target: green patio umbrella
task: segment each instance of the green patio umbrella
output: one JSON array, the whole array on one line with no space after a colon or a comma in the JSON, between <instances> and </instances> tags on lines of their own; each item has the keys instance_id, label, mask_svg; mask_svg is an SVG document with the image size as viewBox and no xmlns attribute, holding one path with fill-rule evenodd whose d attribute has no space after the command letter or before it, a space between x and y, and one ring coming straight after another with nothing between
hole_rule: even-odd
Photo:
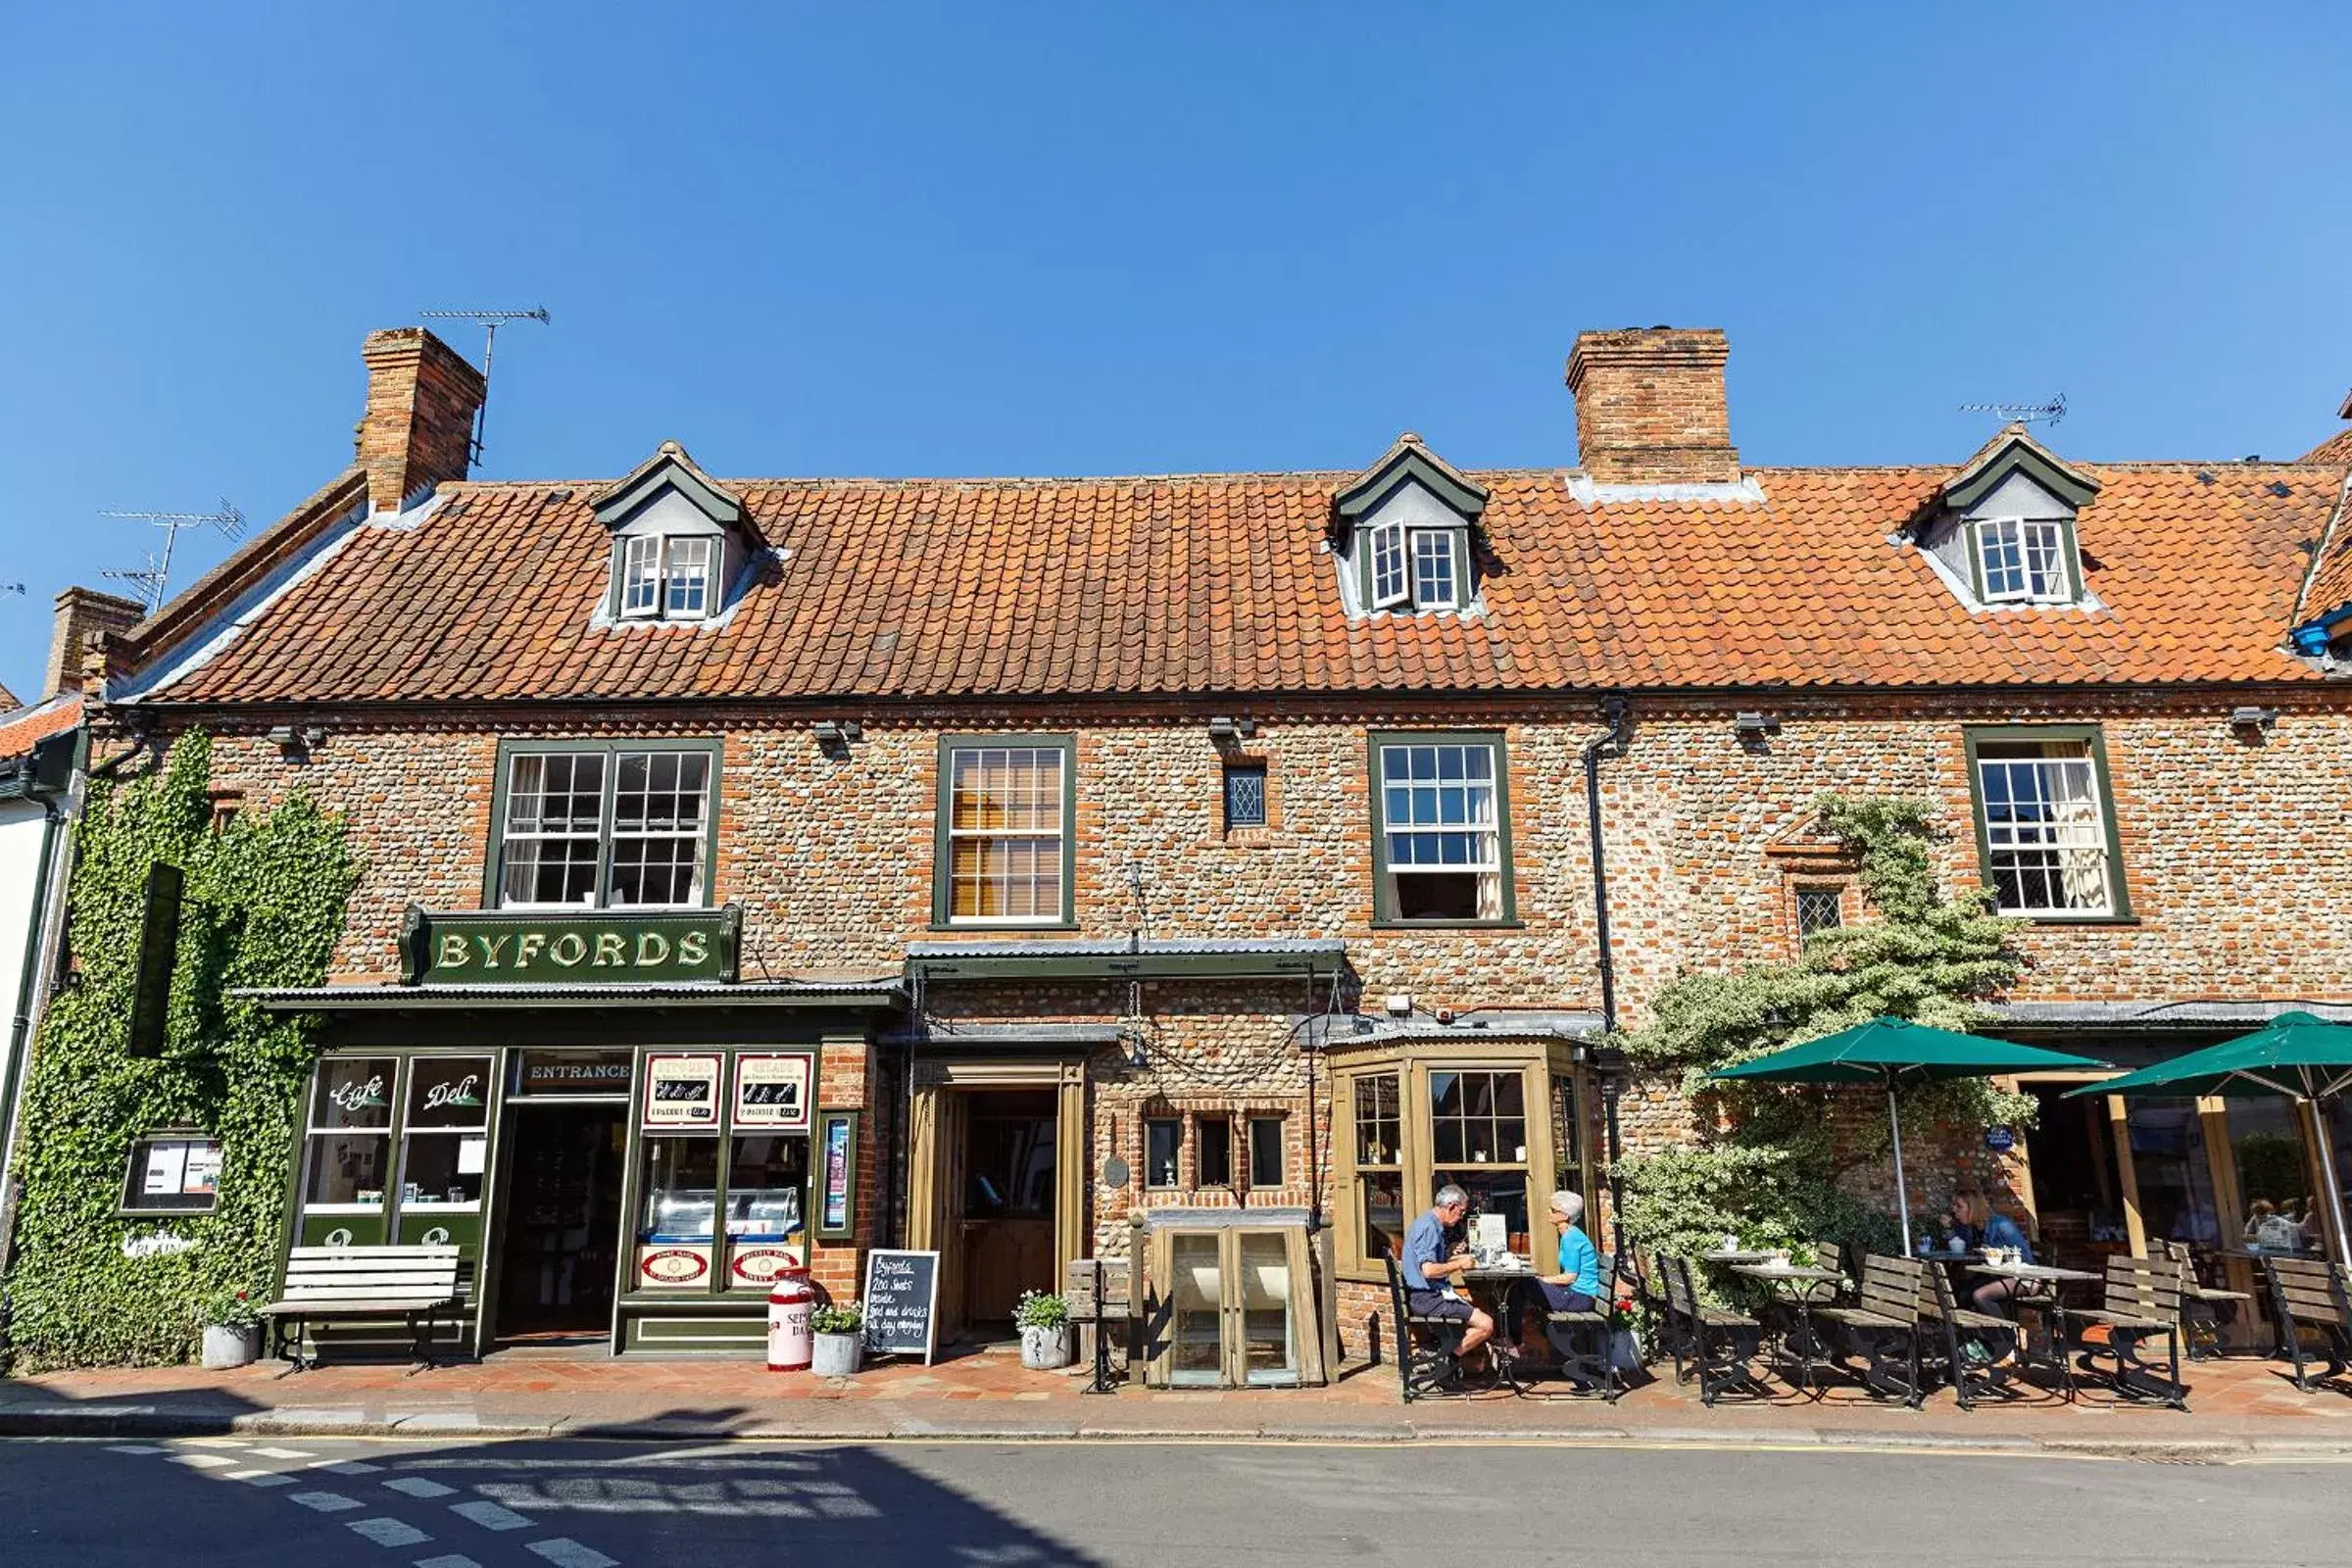
<instances>
[{"instance_id":1,"label":"green patio umbrella","mask_svg":"<svg viewBox=\"0 0 2352 1568\"><path fill-rule=\"evenodd\" d=\"M2285 1011L2261 1030L2071 1092L2071 1096L2105 1095L2159 1097L2277 1097L2311 1102L2315 1108L2323 1181L2329 1202L2341 1262L2352 1269L2352 1237L2347 1237L2342 1200L2326 1120L2326 1108L2352 1088L2352 1026L2328 1022L2304 1011Z\"/></svg>"},{"instance_id":2,"label":"green patio umbrella","mask_svg":"<svg viewBox=\"0 0 2352 1568\"><path fill-rule=\"evenodd\" d=\"M2016 1072L2098 1069L2107 1063L1995 1039L1949 1031L1883 1015L1859 1025L1711 1073L1710 1078L1822 1084L1882 1083L1886 1095L1904 1252L1912 1249L1896 1090L1907 1084Z\"/></svg>"}]
</instances>

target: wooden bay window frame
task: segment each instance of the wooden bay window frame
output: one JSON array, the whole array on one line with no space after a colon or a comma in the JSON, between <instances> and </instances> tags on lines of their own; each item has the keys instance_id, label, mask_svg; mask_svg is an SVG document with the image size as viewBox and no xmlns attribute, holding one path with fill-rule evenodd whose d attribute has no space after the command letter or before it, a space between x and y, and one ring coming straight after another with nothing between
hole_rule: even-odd
<instances>
[{"instance_id":1,"label":"wooden bay window frame","mask_svg":"<svg viewBox=\"0 0 2352 1568\"><path fill-rule=\"evenodd\" d=\"M1428 1209L1441 1171L1518 1170L1523 1181L1531 1249L1541 1255L1544 1237L1536 1233L1554 1187L1560 1182L1552 1106L1555 1081L1571 1080L1570 1113L1583 1118L1592 1102L1591 1088L1570 1043L1540 1038L1521 1041L1477 1039L1395 1042L1359 1050L1333 1049L1332 1204L1338 1275L1353 1281L1385 1285L1386 1273L1380 1257L1365 1247L1365 1218L1360 1195L1363 1175L1396 1171L1403 1195L1395 1244L1401 1246L1403 1228ZM1524 1160L1444 1163L1437 1158L1432 1079L1438 1074L1466 1072L1519 1073L1527 1152ZM1397 1162L1392 1166L1367 1163L1359 1147L1357 1114L1368 1083L1394 1076L1398 1090ZM1568 1182L1591 1200L1592 1176L1588 1138L1578 1137Z\"/></svg>"}]
</instances>

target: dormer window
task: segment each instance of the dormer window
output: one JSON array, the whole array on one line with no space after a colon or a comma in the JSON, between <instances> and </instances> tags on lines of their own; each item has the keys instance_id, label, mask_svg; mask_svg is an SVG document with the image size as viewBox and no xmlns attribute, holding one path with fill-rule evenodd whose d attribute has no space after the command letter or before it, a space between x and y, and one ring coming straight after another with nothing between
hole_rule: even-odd
<instances>
[{"instance_id":1,"label":"dormer window","mask_svg":"<svg viewBox=\"0 0 2352 1568\"><path fill-rule=\"evenodd\" d=\"M1975 525L1983 597L1987 602L2069 603L2074 597L2066 563L2068 523L2062 519L2004 517L1980 519Z\"/></svg>"},{"instance_id":2,"label":"dormer window","mask_svg":"<svg viewBox=\"0 0 2352 1568\"><path fill-rule=\"evenodd\" d=\"M594 499L597 517L612 532L612 578L605 612L617 623L705 622L723 616L728 608L728 583L743 581L743 570L764 548L740 502L703 474L675 443L664 443L655 458Z\"/></svg>"},{"instance_id":3,"label":"dormer window","mask_svg":"<svg viewBox=\"0 0 2352 1568\"><path fill-rule=\"evenodd\" d=\"M1486 491L1433 455L1409 432L1378 463L1335 497L1331 546L1340 568L1342 596L1350 613L1466 612L1476 608L1477 582L1473 536L1487 500Z\"/></svg>"},{"instance_id":4,"label":"dormer window","mask_svg":"<svg viewBox=\"0 0 2352 1568\"><path fill-rule=\"evenodd\" d=\"M1969 610L1983 612L2051 607L2093 610L2101 608L2085 578L2078 535L2078 515L2092 503L2100 486L2089 474L2065 465L2018 425L2007 427L1947 481L1913 525L1908 538Z\"/></svg>"}]
</instances>

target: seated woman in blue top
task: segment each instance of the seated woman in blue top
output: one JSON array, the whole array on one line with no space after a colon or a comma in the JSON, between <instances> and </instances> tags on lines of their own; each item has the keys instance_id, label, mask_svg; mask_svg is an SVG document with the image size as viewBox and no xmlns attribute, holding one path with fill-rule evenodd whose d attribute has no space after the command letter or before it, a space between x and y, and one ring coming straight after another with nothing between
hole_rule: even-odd
<instances>
[{"instance_id":1,"label":"seated woman in blue top","mask_svg":"<svg viewBox=\"0 0 2352 1568\"><path fill-rule=\"evenodd\" d=\"M1539 1277L1535 1282L1544 1297L1547 1309L1555 1311L1592 1311L1607 1284L1601 1279L1599 1259L1594 1246L1580 1227L1585 1205L1580 1194L1562 1189L1551 1194L1549 1216L1558 1232L1557 1273Z\"/></svg>"}]
</instances>

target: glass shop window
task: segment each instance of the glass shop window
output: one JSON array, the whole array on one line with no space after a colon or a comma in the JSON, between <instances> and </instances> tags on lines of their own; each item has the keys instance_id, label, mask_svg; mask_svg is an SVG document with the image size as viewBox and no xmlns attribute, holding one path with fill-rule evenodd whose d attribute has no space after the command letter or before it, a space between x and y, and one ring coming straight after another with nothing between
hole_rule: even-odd
<instances>
[{"instance_id":1,"label":"glass shop window","mask_svg":"<svg viewBox=\"0 0 2352 1568\"><path fill-rule=\"evenodd\" d=\"M706 1243L713 1239L716 1214L719 1140L714 1137L655 1136L643 1139L644 1192L640 1230L646 1242Z\"/></svg>"},{"instance_id":2,"label":"glass shop window","mask_svg":"<svg viewBox=\"0 0 2352 1568\"><path fill-rule=\"evenodd\" d=\"M401 1198L404 1208L471 1207L480 1204L486 1172L488 1101L492 1062L488 1056L417 1057L411 1061L404 1130Z\"/></svg>"},{"instance_id":3,"label":"glass shop window","mask_svg":"<svg viewBox=\"0 0 2352 1568\"><path fill-rule=\"evenodd\" d=\"M1405 1222L1401 1137L1401 1099L1398 1073L1367 1074L1352 1081L1360 1257L1372 1259L1400 1252Z\"/></svg>"},{"instance_id":4,"label":"glass shop window","mask_svg":"<svg viewBox=\"0 0 2352 1568\"><path fill-rule=\"evenodd\" d=\"M316 1076L310 1111L304 1204L309 1209L360 1209L382 1207L389 1169L391 1110L399 1063L395 1057L323 1059Z\"/></svg>"},{"instance_id":5,"label":"glass shop window","mask_svg":"<svg viewBox=\"0 0 2352 1568\"><path fill-rule=\"evenodd\" d=\"M805 1241L804 1199L808 1179L808 1139L803 1135L738 1137L733 1139L727 1185L727 1235L732 1240Z\"/></svg>"}]
</instances>

